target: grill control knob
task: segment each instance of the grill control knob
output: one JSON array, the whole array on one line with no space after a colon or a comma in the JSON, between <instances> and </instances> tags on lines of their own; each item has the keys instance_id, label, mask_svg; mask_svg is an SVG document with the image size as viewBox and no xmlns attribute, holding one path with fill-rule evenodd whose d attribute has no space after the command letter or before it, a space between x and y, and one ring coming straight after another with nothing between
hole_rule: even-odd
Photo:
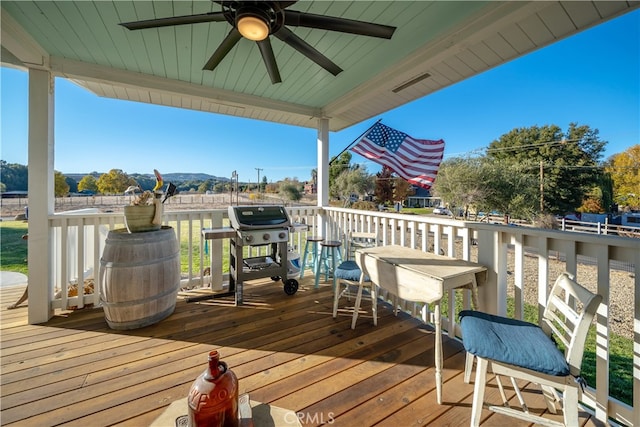
<instances>
[{"instance_id":1,"label":"grill control knob","mask_svg":"<svg viewBox=\"0 0 640 427\"><path fill-rule=\"evenodd\" d=\"M264 233L263 236L263 240L265 241L269 241L270 239L270 234L268 233Z\"/></svg>"},{"instance_id":2,"label":"grill control knob","mask_svg":"<svg viewBox=\"0 0 640 427\"><path fill-rule=\"evenodd\" d=\"M245 238L246 242L249 243L253 241L254 240L254 236L252 235L246 235Z\"/></svg>"},{"instance_id":3,"label":"grill control knob","mask_svg":"<svg viewBox=\"0 0 640 427\"><path fill-rule=\"evenodd\" d=\"M286 233L284 232L280 232L278 236L280 240L281 239L285 239L286 237Z\"/></svg>"}]
</instances>

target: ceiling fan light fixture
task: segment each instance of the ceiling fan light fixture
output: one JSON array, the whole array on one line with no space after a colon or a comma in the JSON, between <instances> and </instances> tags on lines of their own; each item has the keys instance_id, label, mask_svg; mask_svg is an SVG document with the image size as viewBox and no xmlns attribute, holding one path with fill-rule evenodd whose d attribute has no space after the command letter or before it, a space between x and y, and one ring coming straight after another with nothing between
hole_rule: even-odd
<instances>
[{"instance_id":1,"label":"ceiling fan light fixture","mask_svg":"<svg viewBox=\"0 0 640 427\"><path fill-rule=\"evenodd\" d=\"M238 14L236 26L241 35L247 39L255 41L261 41L267 38L269 35L270 28L266 19L255 11L251 10L247 11L243 10L238 12Z\"/></svg>"}]
</instances>

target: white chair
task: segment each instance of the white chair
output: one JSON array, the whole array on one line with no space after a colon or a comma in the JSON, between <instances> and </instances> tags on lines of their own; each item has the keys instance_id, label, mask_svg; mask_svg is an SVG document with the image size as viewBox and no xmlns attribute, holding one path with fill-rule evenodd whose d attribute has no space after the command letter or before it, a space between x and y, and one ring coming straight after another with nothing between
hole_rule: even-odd
<instances>
[{"instance_id":1,"label":"white chair","mask_svg":"<svg viewBox=\"0 0 640 427\"><path fill-rule=\"evenodd\" d=\"M520 419L547 425L577 426L579 392L585 381L580 377L581 367L587 333L596 311L602 299L577 283L565 272L558 277L552 289L539 326L524 321L468 310L460 312L463 342L470 361L475 355L477 362L471 420L471 426L478 426L480 422L488 368L495 374L504 406L489 406L490 410ZM541 386L549 412L556 414L556 403L562 402L564 424L529 413L515 379L525 380ZM499 376L510 377L521 406L522 410L509 407ZM557 347L555 340L562 342L564 352ZM556 390L562 393L561 398Z\"/></svg>"},{"instance_id":2,"label":"white chair","mask_svg":"<svg viewBox=\"0 0 640 427\"><path fill-rule=\"evenodd\" d=\"M361 232L351 232L346 242L345 261L341 262L336 268L334 272L333 279L334 294L333 317L336 318L340 299L345 293L350 300L350 294L349 290L351 285L358 285L358 294L352 320L352 329L354 329L358 313L359 305L362 295L362 289L363 285L360 281L362 274L361 270L354 260L354 254L357 249L377 246L377 237L375 233ZM364 277L362 282L369 282L368 278Z\"/></svg>"}]
</instances>

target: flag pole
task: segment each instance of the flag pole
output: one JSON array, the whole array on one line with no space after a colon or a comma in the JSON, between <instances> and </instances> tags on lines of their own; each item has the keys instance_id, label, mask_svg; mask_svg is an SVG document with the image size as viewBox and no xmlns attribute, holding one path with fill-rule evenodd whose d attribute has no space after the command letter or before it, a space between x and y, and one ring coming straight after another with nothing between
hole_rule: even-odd
<instances>
[{"instance_id":1,"label":"flag pole","mask_svg":"<svg viewBox=\"0 0 640 427\"><path fill-rule=\"evenodd\" d=\"M330 167L333 162L333 161L346 151L357 142L374 126L379 123L382 119L378 119L376 122L367 129L359 136L346 147L337 155L333 157L329 163Z\"/></svg>"}]
</instances>

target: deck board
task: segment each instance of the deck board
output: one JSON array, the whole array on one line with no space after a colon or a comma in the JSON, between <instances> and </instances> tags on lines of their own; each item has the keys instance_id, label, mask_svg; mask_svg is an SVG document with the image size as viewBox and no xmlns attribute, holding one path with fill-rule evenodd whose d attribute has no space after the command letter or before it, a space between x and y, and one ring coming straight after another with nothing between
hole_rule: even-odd
<instances>
[{"instance_id":1,"label":"deck board","mask_svg":"<svg viewBox=\"0 0 640 427\"><path fill-rule=\"evenodd\" d=\"M332 293L330 283L313 288L313 276L300 281L300 290L293 296L285 295L280 285L266 279L253 281L245 286L245 305L236 308L227 298L187 303L180 297L173 315L158 324L131 331L109 330L101 308L87 308L71 312L60 312L44 325L28 325L26 304L12 311L4 308L20 296L22 288L0 289L0 326L1 386L0 415L3 425L108 425L139 426L150 425L171 402L185 397L193 381L205 368L208 351L215 349L239 378L240 391L249 393L252 399L298 412L305 424L358 425L468 425L473 385L463 383L464 353L461 342L444 337L443 405L436 405L434 370L434 329L402 312L396 317L388 305L379 304L378 325L374 327L367 303L354 331L350 328L351 318L348 306L354 302L343 300L337 319L332 318ZM484 425L527 425L484 410ZM487 400L498 404L500 399L495 384L487 390ZM533 392L534 408L543 411L542 401ZM595 425L585 412L580 419L587 425Z\"/></svg>"}]
</instances>

